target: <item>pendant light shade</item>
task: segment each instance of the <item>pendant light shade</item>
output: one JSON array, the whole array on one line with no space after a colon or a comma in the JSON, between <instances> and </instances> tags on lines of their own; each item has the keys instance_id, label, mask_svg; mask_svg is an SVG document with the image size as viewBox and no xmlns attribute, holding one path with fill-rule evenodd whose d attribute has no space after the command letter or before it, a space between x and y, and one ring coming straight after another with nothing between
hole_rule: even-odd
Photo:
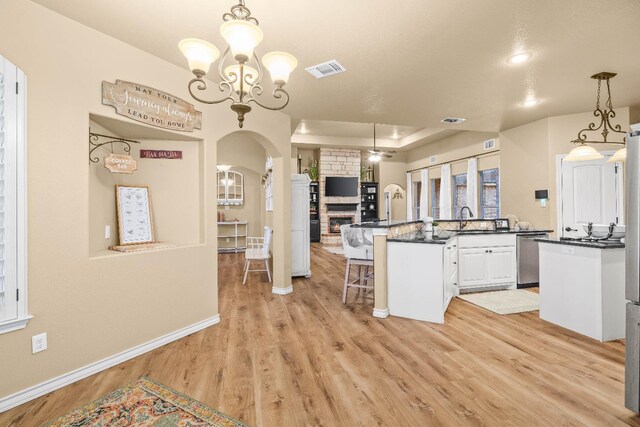
<instances>
[{"instance_id":1,"label":"pendant light shade","mask_svg":"<svg viewBox=\"0 0 640 427\"><path fill-rule=\"evenodd\" d=\"M257 81L259 76L258 71L251 67L245 65L241 68L243 68L243 75L242 79L244 80L243 89L243 93L248 93L251 88ZM241 69L240 65L236 64L226 67L224 71L225 76L231 81L233 81L233 87L237 94L240 90L241 74Z\"/></svg>"},{"instance_id":2,"label":"pendant light shade","mask_svg":"<svg viewBox=\"0 0 640 427\"><path fill-rule=\"evenodd\" d=\"M284 52L270 52L263 56L262 61L263 65L269 70L272 80L277 85L284 85L288 80L290 74L297 66L297 61L295 57L288 53Z\"/></svg>"},{"instance_id":3,"label":"pendant light shade","mask_svg":"<svg viewBox=\"0 0 640 427\"><path fill-rule=\"evenodd\" d=\"M234 19L223 23L220 28L220 33L227 43L235 59L240 62L247 62L253 55L254 49L260 44L263 38L263 31L256 25L247 21Z\"/></svg>"},{"instance_id":4,"label":"pendant light shade","mask_svg":"<svg viewBox=\"0 0 640 427\"><path fill-rule=\"evenodd\" d=\"M585 145L579 145L572 149L567 157L564 158L565 161L582 161L595 160L602 159L604 156L592 147Z\"/></svg>"},{"instance_id":5,"label":"pendant light shade","mask_svg":"<svg viewBox=\"0 0 640 427\"><path fill-rule=\"evenodd\" d=\"M613 163L618 162L622 162L626 161L627 155L626 151L626 147L623 148L615 152L614 155L607 161Z\"/></svg>"},{"instance_id":6,"label":"pendant light shade","mask_svg":"<svg viewBox=\"0 0 640 427\"><path fill-rule=\"evenodd\" d=\"M191 71L195 73L200 71L204 76L209 70L210 66L220 55L219 50L212 44L206 41L194 38L187 38L189 39L184 39L179 42L179 49L187 59Z\"/></svg>"}]
</instances>

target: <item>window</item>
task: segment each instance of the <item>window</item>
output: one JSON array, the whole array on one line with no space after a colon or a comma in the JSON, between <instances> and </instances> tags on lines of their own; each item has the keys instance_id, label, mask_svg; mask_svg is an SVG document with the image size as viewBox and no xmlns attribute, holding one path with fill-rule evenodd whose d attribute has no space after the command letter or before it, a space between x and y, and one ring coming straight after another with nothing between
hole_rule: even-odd
<instances>
[{"instance_id":1,"label":"window","mask_svg":"<svg viewBox=\"0 0 640 427\"><path fill-rule=\"evenodd\" d=\"M499 169L492 169L480 171L480 185L481 197L480 216L483 218L487 218L491 219L498 218L500 213L499 179Z\"/></svg>"},{"instance_id":2,"label":"window","mask_svg":"<svg viewBox=\"0 0 640 427\"><path fill-rule=\"evenodd\" d=\"M25 138L26 122L26 85L24 73L0 55L0 240L0 302L0 334L24 328L31 317L27 313L26 288L26 173L26 142Z\"/></svg>"},{"instance_id":3,"label":"window","mask_svg":"<svg viewBox=\"0 0 640 427\"><path fill-rule=\"evenodd\" d=\"M243 174L235 171L228 170L226 171L217 171L217 204L226 206L231 205L238 206L243 204Z\"/></svg>"},{"instance_id":4,"label":"window","mask_svg":"<svg viewBox=\"0 0 640 427\"><path fill-rule=\"evenodd\" d=\"M461 219L460 210L466 205L467 201L467 175L465 172L464 174L454 175L453 178L453 210L455 219ZM466 212L465 211L465 219L469 213Z\"/></svg>"},{"instance_id":5,"label":"window","mask_svg":"<svg viewBox=\"0 0 640 427\"><path fill-rule=\"evenodd\" d=\"M420 181L412 183L412 189L413 193L412 197L413 205L413 216L414 220L420 218L420 204L422 184Z\"/></svg>"},{"instance_id":6,"label":"window","mask_svg":"<svg viewBox=\"0 0 640 427\"><path fill-rule=\"evenodd\" d=\"M431 185L431 216L435 219L440 219L440 198L441 178L430 179Z\"/></svg>"}]
</instances>

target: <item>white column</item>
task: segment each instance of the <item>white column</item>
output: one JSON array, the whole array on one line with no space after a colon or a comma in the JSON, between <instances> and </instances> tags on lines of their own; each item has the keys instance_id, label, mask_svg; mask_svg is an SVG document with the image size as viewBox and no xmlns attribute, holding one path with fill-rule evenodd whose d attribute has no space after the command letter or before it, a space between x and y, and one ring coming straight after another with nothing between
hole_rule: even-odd
<instances>
[{"instance_id":1,"label":"white column","mask_svg":"<svg viewBox=\"0 0 640 427\"><path fill-rule=\"evenodd\" d=\"M452 219L452 210L451 187L451 168L450 164L443 164L441 168L441 176L440 199L440 219Z\"/></svg>"}]
</instances>

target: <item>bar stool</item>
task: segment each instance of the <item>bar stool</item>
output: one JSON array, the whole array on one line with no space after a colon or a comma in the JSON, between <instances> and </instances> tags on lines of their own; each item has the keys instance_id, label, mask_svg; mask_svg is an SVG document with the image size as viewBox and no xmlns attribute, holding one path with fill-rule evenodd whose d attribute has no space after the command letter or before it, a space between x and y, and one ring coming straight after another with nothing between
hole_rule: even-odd
<instances>
[{"instance_id":1,"label":"bar stool","mask_svg":"<svg viewBox=\"0 0 640 427\"><path fill-rule=\"evenodd\" d=\"M346 303L348 288L352 287L358 289L358 293L362 289L374 289L373 283L374 275L370 270L373 265L373 244L372 239L368 239L365 233L365 229L353 227L349 224L340 225L340 230L343 244L344 254L347 259L342 302ZM354 281L349 281L352 266L356 266L356 276Z\"/></svg>"}]
</instances>

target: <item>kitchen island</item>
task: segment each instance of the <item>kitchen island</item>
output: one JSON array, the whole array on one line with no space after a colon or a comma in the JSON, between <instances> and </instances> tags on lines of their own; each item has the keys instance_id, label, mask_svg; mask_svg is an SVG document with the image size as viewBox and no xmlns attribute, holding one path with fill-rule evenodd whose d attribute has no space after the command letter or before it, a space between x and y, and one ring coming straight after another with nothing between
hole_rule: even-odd
<instances>
[{"instance_id":1,"label":"kitchen island","mask_svg":"<svg viewBox=\"0 0 640 427\"><path fill-rule=\"evenodd\" d=\"M444 315L452 298L460 293L499 289L515 289L517 279L516 256L516 236L522 235L546 233L550 230L466 230L448 231L438 230L436 236L431 232L416 230L409 233L386 237L386 276L389 314L402 317L444 324Z\"/></svg>"},{"instance_id":2,"label":"kitchen island","mask_svg":"<svg viewBox=\"0 0 640 427\"><path fill-rule=\"evenodd\" d=\"M536 239L539 243L540 265L540 318L600 341L607 341L625 338L625 244L618 242L593 242L575 241L546 238Z\"/></svg>"}]
</instances>

